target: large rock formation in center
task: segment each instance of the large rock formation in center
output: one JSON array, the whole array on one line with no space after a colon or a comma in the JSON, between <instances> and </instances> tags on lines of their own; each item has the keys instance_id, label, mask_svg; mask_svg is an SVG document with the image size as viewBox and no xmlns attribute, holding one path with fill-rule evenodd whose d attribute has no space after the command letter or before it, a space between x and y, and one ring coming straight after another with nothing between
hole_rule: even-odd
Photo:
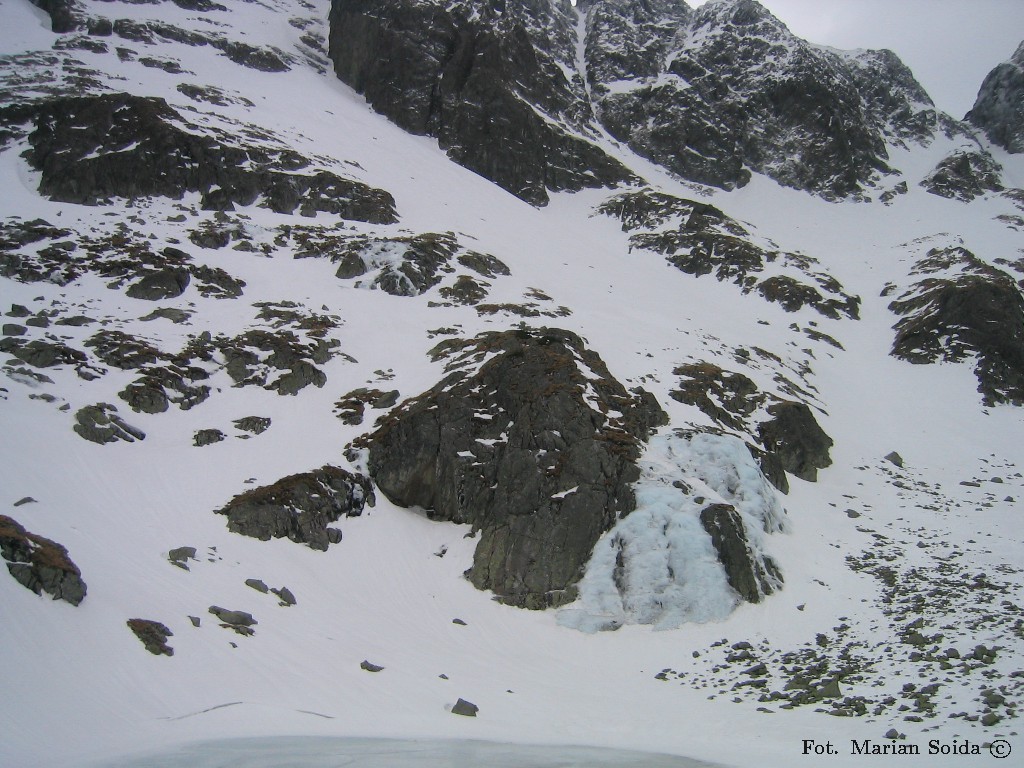
<instances>
[{"instance_id":1,"label":"large rock formation in center","mask_svg":"<svg viewBox=\"0 0 1024 768\"><path fill-rule=\"evenodd\" d=\"M573 333L552 329L488 332L473 339L444 341L434 352L449 359L449 374L432 389L398 407L355 446L368 449L367 466L380 491L398 506L423 508L432 518L470 524L480 533L473 566L466 574L477 588L493 590L502 601L532 609L567 603L599 536L636 506L631 484L639 478L640 445L666 417L649 392L627 390L610 375L602 360Z\"/></svg>"}]
</instances>

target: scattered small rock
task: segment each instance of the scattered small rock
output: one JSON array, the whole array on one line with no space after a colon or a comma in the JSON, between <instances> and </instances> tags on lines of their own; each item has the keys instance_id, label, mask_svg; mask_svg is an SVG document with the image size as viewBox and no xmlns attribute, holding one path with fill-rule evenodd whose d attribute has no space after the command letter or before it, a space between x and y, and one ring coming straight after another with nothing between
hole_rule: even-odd
<instances>
[{"instance_id":1,"label":"scattered small rock","mask_svg":"<svg viewBox=\"0 0 1024 768\"><path fill-rule=\"evenodd\" d=\"M372 663L367 660L363 660L360 665L360 668L366 671L376 673L384 670L384 666L377 665Z\"/></svg>"}]
</instances>

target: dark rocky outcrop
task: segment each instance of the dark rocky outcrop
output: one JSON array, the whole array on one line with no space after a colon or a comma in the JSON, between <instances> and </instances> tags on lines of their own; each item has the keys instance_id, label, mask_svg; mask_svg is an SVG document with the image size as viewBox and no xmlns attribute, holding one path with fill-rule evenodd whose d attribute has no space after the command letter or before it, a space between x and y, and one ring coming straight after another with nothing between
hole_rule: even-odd
<instances>
[{"instance_id":1,"label":"dark rocky outcrop","mask_svg":"<svg viewBox=\"0 0 1024 768\"><path fill-rule=\"evenodd\" d=\"M404 0L333 0L330 18L330 54L337 76L365 97L371 106L411 133L434 136L452 159L528 202L543 205L551 191L610 185L631 178L630 172L589 140L596 137L583 82L575 71L575 13L568 5L542 0L504 0L500 3L464 0L444 4L408 2Z\"/></svg>"},{"instance_id":2,"label":"dark rocky outcrop","mask_svg":"<svg viewBox=\"0 0 1024 768\"><path fill-rule=\"evenodd\" d=\"M197 429L193 437L193 444L197 447L202 447L206 445L211 445L217 442L223 442L226 435L218 429L209 428L211 429Z\"/></svg>"},{"instance_id":3,"label":"dark rocky outcrop","mask_svg":"<svg viewBox=\"0 0 1024 768\"><path fill-rule=\"evenodd\" d=\"M918 266L918 273L934 272L935 276L926 276L888 306L903 318L893 327L897 334L890 354L916 364L973 359L980 392L986 404L1005 403L1024 405L1024 297L1012 276L984 262L962 246L932 250Z\"/></svg>"},{"instance_id":4,"label":"dark rocky outcrop","mask_svg":"<svg viewBox=\"0 0 1024 768\"><path fill-rule=\"evenodd\" d=\"M476 717L479 710L478 706L466 700L459 698L456 703L452 706L451 713L458 715L472 717Z\"/></svg>"},{"instance_id":5,"label":"dark rocky outcrop","mask_svg":"<svg viewBox=\"0 0 1024 768\"><path fill-rule=\"evenodd\" d=\"M767 249L754 243L752 234L716 207L645 188L612 196L598 207L599 212L620 220L623 231L632 233L629 239L631 249L643 249L663 254L668 262L683 272L699 277L711 274L720 280L734 283L745 293L755 291L768 301L777 303L787 311L794 312L808 306L829 318L858 318L860 298L845 293L836 279L815 269L817 262L808 256ZM759 276L770 262L787 272L763 279Z\"/></svg>"},{"instance_id":6,"label":"dark rocky outcrop","mask_svg":"<svg viewBox=\"0 0 1024 768\"><path fill-rule=\"evenodd\" d=\"M16 521L9 517L0 514L0 554L7 563L8 571L18 582L38 595L45 592L55 599L60 599L76 606L86 597L87 588L79 569L70 559L66 548L58 543L28 531Z\"/></svg>"},{"instance_id":7,"label":"dark rocky outcrop","mask_svg":"<svg viewBox=\"0 0 1024 768\"><path fill-rule=\"evenodd\" d=\"M958 151L940 161L934 170L921 182L921 186L931 193L943 197L968 202L988 192L997 192L1004 189L1001 180L1002 169L988 153L977 151Z\"/></svg>"},{"instance_id":8,"label":"dark rocky outcrop","mask_svg":"<svg viewBox=\"0 0 1024 768\"><path fill-rule=\"evenodd\" d=\"M872 51L844 55L802 42L755 0L707 3L691 13L682 3L594 0L588 6L586 49L588 79L599 118L610 133L637 152L687 179L727 189L745 185L751 170L765 174L783 185L811 191L830 199L858 195L889 170L885 141L930 138L936 116L930 100L908 70L890 51Z\"/></svg>"},{"instance_id":9,"label":"dark rocky outcrop","mask_svg":"<svg viewBox=\"0 0 1024 768\"><path fill-rule=\"evenodd\" d=\"M427 233L411 237L379 238L356 238L330 257L340 264L335 275L342 279L351 279L374 273L370 286L397 296L415 296L423 293L440 282L443 276L455 270L449 263L459 247L457 239L450 233L441 234Z\"/></svg>"},{"instance_id":10,"label":"dark rocky outcrop","mask_svg":"<svg viewBox=\"0 0 1024 768\"><path fill-rule=\"evenodd\" d=\"M184 546L173 549L168 552L168 559L172 564L185 570L189 570L187 563L190 560L196 560L197 551L195 547Z\"/></svg>"},{"instance_id":11,"label":"dark rocky outcrop","mask_svg":"<svg viewBox=\"0 0 1024 768\"><path fill-rule=\"evenodd\" d=\"M51 31L58 33L66 33L75 31L83 26L81 8L75 0L32 0L33 4L45 11L51 17Z\"/></svg>"},{"instance_id":12,"label":"dark rocky outcrop","mask_svg":"<svg viewBox=\"0 0 1024 768\"><path fill-rule=\"evenodd\" d=\"M814 482L817 478L817 470L831 465L830 450L834 442L819 426L810 408L804 403L782 401L768 406L767 411L771 418L758 426L760 440L767 451L777 457L785 470L802 479Z\"/></svg>"},{"instance_id":13,"label":"dark rocky outcrop","mask_svg":"<svg viewBox=\"0 0 1024 768\"><path fill-rule=\"evenodd\" d=\"M204 209L230 210L236 205L262 204L279 213L291 213L298 209L304 216L323 211L359 221L392 224L396 219L392 195L325 170L310 169L311 161L284 147L232 144L190 125L194 132L183 129L184 117L160 98L135 96L123 93L110 93L101 95L60 97L33 104L17 105L0 110L0 124L15 125L30 123L28 162L41 173L39 192L57 201L94 205L113 197L132 198L152 196L179 198L186 192L202 192Z\"/></svg>"},{"instance_id":14,"label":"dark rocky outcrop","mask_svg":"<svg viewBox=\"0 0 1024 768\"><path fill-rule=\"evenodd\" d=\"M341 530L327 527L343 516L359 516L368 500L372 502L372 493L368 479L328 465L314 471L288 476L271 485L253 489L236 496L215 513L227 516L229 531L266 541L275 538L286 537L294 542L307 544L312 549L325 551L330 543L341 541Z\"/></svg>"},{"instance_id":15,"label":"dark rocky outcrop","mask_svg":"<svg viewBox=\"0 0 1024 768\"><path fill-rule=\"evenodd\" d=\"M739 513L731 506L726 504L712 504L703 509L700 514L701 525L710 536L719 559L725 569L729 584L745 601L757 603L782 585L782 577L773 560L766 555L755 555L748 542L744 525Z\"/></svg>"},{"instance_id":16,"label":"dark rocky outcrop","mask_svg":"<svg viewBox=\"0 0 1024 768\"><path fill-rule=\"evenodd\" d=\"M357 388L343 396L335 404L335 414L344 424L355 425L362 424L367 406L373 409L383 410L392 408L398 401L400 394L398 390L392 390L388 392L372 388Z\"/></svg>"},{"instance_id":17,"label":"dark rocky outcrop","mask_svg":"<svg viewBox=\"0 0 1024 768\"><path fill-rule=\"evenodd\" d=\"M86 406L78 410L75 417L76 422L73 426L73 430L85 439L98 444L113 443L121 440L129 443L145 439L145 433L129 424L119 417L115 406L104 403Z\"/></svg>"},{"instance_id":18,"label":"dark rocky outcrop","mask_svg":"<svg viewBox=\"0 0 1024 768\"><path fill-rule=\"evenodd\" d=\"M243 611L225 609L215 605L209 607L209 613L213 614L220 622L221 627L232 630L237 634L244 636L252 636L254 632L253 626L259 623L250 613Z\"/></svg>"},{"instance_id":19,"label":"dark rocky outcrop","mask_svg":"<svg viewBox=\"0 0 1024 768\"><path fill-rule=\"evenodd\" d=\"M161 655L173 656L174 651L166 642L169 637L173 636L173 632L163 624L153 620L134 618L127 621L127 625L143 644L147 651L155 655Z\"/></svg>"},{"instance_id":20,"label":"dark rocky outcrop","mask_svg":"<svg viewBox=\"0 0 1024 768\"><path fill-rule=\"evenodd\" d=\"M189 285L191 278L188 270L181 268L169 267L149 273L129 287L126 292L129 297L153 301L174 298L181 295Z\"/></svg>"},{"instance_id":21,"label":"dark rocky outcrop","mask_svg":"<svg viewBox=\"0 0 1024 768\"><path fill-rule=\"evenodd\" d=\"M830 450L834 442L819 426L810 407L802 402L785 399L773 393L760 390L754 382L744 374L726 370L714 364L704 362L678 366L672 373L680 377L678 388L671 391L670 396L677 401L695 406L721 426L742 434L754 454L758 456L762 470L771 483L783 493L788 493L789 486L785 471L805 480L816 481L817 470L831 465Z\"/></svg>"},{"instance_id":22,"label":"dark rocky outcrop","mask_svg":"<svg viewBox=\"0 0 1024 768\"><path fill-rule=\"evenodd\" d=\"M992 142L1012 153L1024 153L1024 41L1018 47L1009 61L1000 64L988 74L982 84L973 107L965 116L965 120L982 129Z\"/></svg>"},{"instance_id":23,"label":"dark rocky outcrop","mask_svg":"<svg viewBox=\"0 0 1024 768\"><path fill-rule=\"evenodd\" d=\"M641 391L628 392L610 375L602 360L573 333L554 329L485 333L471 340L446 340L434 350L437 358L448 358L450 374L428 391L404 403L380 421L378 429L355 444L368 449L367 467L377 486L394 504L422 508L433 518L471 524L481 535L467 576L477 588L493 590L502 602L539 609L572 599L574 586L599 536L636 505L630 485L640 476L636 465L641 443L666 418L652 396Z\"/></svg>"}]
</instances>

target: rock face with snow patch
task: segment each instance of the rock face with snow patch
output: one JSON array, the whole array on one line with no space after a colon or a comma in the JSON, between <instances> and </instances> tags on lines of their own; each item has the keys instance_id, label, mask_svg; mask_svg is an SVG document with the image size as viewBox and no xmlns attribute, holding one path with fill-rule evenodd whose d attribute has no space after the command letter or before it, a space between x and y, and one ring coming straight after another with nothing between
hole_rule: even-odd
<instances>
[{"instance_id":1,"label":"rock face with snow patch","mask_svg":"<svg viewBox=\"0 0 1024 768\"><path fill-rule=\"evenodd\" d=\"M916 266L914 272L922 278L890 304L890 309L903 317L895 326L896 338L891 351L894 356L917 364L973 359L981 393L986 404L1005 402L1024 406L1024 298L1014 279L1008 274L986 263L963 247L933 248Z\"/></svg>"},{"instance_id":2,"label":"rock face with snow patch","mask_svg":"<svg viewBox=\"0 0 1024 768\"><path fill-rule=\"evenodd\" d=\"M816 269L816 261L805 255L781 252L770 241L756 242L755 237L736 221L711 205L644 188L639 190L614 195L600 205L597 211L620 220L623 231L630 232L630 249L642 249L663 254L668 262L685 273L698 277L711 274L720 280L734 283L745 293L755 291L767 300L781 305L786 311L795 312L806 306L829 318L849 317L855 319L859 317L860 298L846 294L837 279Z\"/></svg>"},{"instance_id":3,"label":"rock face with snow patch","mask_svg":"<svg viewBox=\"0 0 1024 768\"><path fill-rule=\"evenodd\" d=\"M77 607L85 597L87 589L78 567L70 560L67 549L58 543L28 531L16 521L9 517L0 515L0 554L6 562L10 574L20 583L37 594L45 591L55 599L61 599Z\"/></svg>"},{"instance_id":4,"label":"rock face with snow patch","mask_svg":"<svg viewBox=\"0 0 1024 768\"><path fill-rule=\"evenodd\" d=\"M228 517L228 530L265 541L275 538L286 537L292 541L306 544L312 549L326 551L329 544L341 541L341 531L327 526L343 516L351 517L360 515L368 499L372 499L372 492L367 479L328 465L311 472L288 476L271 485L250 490L235 497L216 512Z\"/></svg>"},{"instance_id":5,"label":"rock face with snow patch","mask_svg":"<svg viewBox=\"0 0 1024 768\"><path fill-rule=\"evenodd\" d=\"M1004 188L1001 182L1002 167L985 151L961 150L953 153L939 162L934 170L922 180L921 185L931 193L943 197L968 202L988 192L997 192Z\"/></svg>"},{"instance_id":6,"label":"rock face with snow patch","mask_svg":"<svg viewBox=\"0 0 1024 768\"><path fill-rule=\"evenodd\" d=\"M906 67L889 51L873 51L851 54L823 50L800 40L755 0L707 3L691 13L672 2L656 4L618 0L595 0L588 4L586 54L589 85L600 121L611 134L637 152L685 178L726 189L746 185L752 170L766 174L781 184L834 198L859 194L889 170L885 141L920 140L931 135L936 116L932 103ZM650 32L638 37L620 32L637 24Z\"/></svg>"},{"instance_id":7,"label":"rock face with snow patch","mask_svg":"<svg viewBox=\"0 0 1024 768\"><path fill-rule=\"evenodd\" d=\"M1000 64L989 73L983 82L973 107L966 115L966 120L984 131L991 141L1012 153L1024 153L1024 41L1018 47L1009 61Z\"/></svg>"},{"instance_id":8,"label":"rock face with snow patch","mask_svg":"<svg viewBox=\"0 0 1024 768\"><path fill-rule=\"evenodd\" d=\"M315 215L316 211L335 213L344 218L377 223L395 222L394 199L386 192L311 166L311 161L284 146L247 144L226 136L214 137L188 122L163 99L116 93L92 96L69 96L6 107L0 111L0 126L22 131L28 123L29 163L41 173L39 192L56 201L95 205L115 197L132 198L157 195L178 198L190 191L203 193L203 207L210 210L232 210L235 204L248 205L258 201L280 214L299 210L306 215Z\"/></svg>"},{"instance_id":9,"label":"rock face with snow patch","mask_svg":"<svg viewBox=\"0 0 1024 768\"><path fill-rule=\"evenodd\" d=\"M554 329L484 333L474 339L443 342L436 354L449 358L450 373L432 389L404 403L386 417L378 429L355 444L368 449L367 468L382 493L399 506L424 508L431 517L472 525L481 535L468 576L477 588L493 590L503 602L531 608L558 605L574 598L574 587L598 537L635 506L631 484L639 475L636 465L641 443L665 417L653 397L641 391L627 392L575 333Z\"/></svg>"},{"instance_id":10,"label":"rock face with snow patch","mask_svg":"<svg viewBox=\"0 0 1024 768\"><path fill-rule=\"evenodd\" d=\"M570 6L543 0L503 0L499 3L469 0L451 2L400 0L333 0L330 18L330 53L338 77L366 97L371 106L411 133L435 136L452 159L532 204L546 204L549 190L570 190L609 185L631 178L630 172L590 141L596 136L583 82L576 72L575 13Z\"/></svg>"}]
</instances>

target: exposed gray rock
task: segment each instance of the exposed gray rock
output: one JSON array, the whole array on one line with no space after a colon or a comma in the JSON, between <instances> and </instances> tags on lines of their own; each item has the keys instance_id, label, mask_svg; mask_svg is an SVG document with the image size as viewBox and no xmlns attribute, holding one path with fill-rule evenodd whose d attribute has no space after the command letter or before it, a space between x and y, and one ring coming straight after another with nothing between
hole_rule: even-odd
<instances>
[{"instance_id":1,"label":"exposed gray rock","mask_svg":"<svg viewBox=\"0 0 1024 768\"><path fill-rule=\"evenodd\" d=\"M755 555L748 543L742 519L739 514L730 504L712 504L702 510L700 516L701 524L711 537L712 543L725 570L729 583L744 600L755 603L781 586L782 579L777 567L771 557Z\"/></svg>"},{"instance_id":2,"label":"exposed gray rock","mask_svg":"<svg viewBox=\"0 0 1024 768\"><path fill-rule=\"evenodd\" d=\"M104 403L82 407L76 414L76 422L73 426L74 431L86 440L100 444L116 442L120 440L131 442L145 439L145 433L127 423L116 414L117 410L115 406Z\"/></svg>"},{"instance_id":3,"label":"exposed gray rock","mask_svg":"<svg viewBox=\"0 0 1024 768\"><path fill-rule=\"evenodd\" d=\"M152 620L134 618L127 621L127 625L143 644L147 651L155 655L162 655L173 656L174 651L166 642L169 637L173 636L173 632L162 623Z\"/></svg>"},{"instance_id":4,"label":"exposed gray rock","mask_svg":"<svg viewBox=\"0 0 1024 768\"><path fill-rule=\"evenodd\" d=\"M271 588L270 592L276 595L280 600L280 605L285 606L291 606L296 604L297 602L295 597L291 590L284 586L277 588Z\"/></svg>"},{"instance_id":5,"label":"exposed gray rock","mask_svg":"<svg viewBox=\"0 0 1024 768\"><path fill-rule=\"evenodd\" d=\"M251 578L244 581L246 585L266 595L269 591L268 586L260 579Z\"/></svg>"},{"instance_id":6,"label":"exposed gray rock","mask_svg":"<svg viewBox=\"0 0 1024 768\"><path fill-rule=\"evenodd\" d=\"M574 334L556 328L485 333L472 340L449 339L435 348L436 357L449 357L452 372L432 389L404 403L381 420L378 429L355 444L368 449L368 468L379 489L396 505L421 507L434 518L470 524L481 532L468 577L477 588L493 590L503 602L538 609L572 600L574 586L599 536L636 505L630 484L640 476L636 463L641 443L666 417L651 396L627 392L609 373L603 362Z\"/></svg>"},{"instance_id":7,"label":"exposed gray rock","mask_svg":"<svg viewBox=\"0 0 1024 768\"><path fill-rule=\"evenodd\" d=\"M190 283L191 277L187 269L171 267L148 274L127 289L126 294L133 298L155 301L178 297L184 292Z\"/></svg>"},{"instance_id":8,"label":"exposed gray rock","mask_svg":"<svg viewBox=\"0 0 1024 768\"><path fill-rule=\"evenodd\" d=\"M1002 167L986 152L960 150L943 159L929 175L921 182L921 186L931 193L946 198L957 199L968 202L988 192L997 192L1004 189L1001 181Z\"/></svg>"},{"instance_id":9,"label":"exposed gray rock","mask_svg":"<svg viewBox=\"0 0 1024 768\"><path fill-rule=\"evenodd\" d=\"M904 464L903 459L898 452L892 451L883 458L888 461L894 465L899 468L903 468Z\"/></svg>"},{"instance_id":10,"label":"exposed gray rock","mask_svg":"<svg viewBox=\"0 0 1024 768\"><path fill-rule=\"evenodd\" d=\"M455 161L532 204L546 204L549 191L610 185L631 178L630 172L587 139L596 136L582 80L566 73L576 68L575 12L569 5L541 0L508 0L499 4L477 0L459 0L447 4L407 2L403 0L335 0L331 9L329 50L337 76L364 96L371 106L409 132L433 136Z\"/></svg>"},{"instance_id":11,"label":"exposed gray rock","mask_svg":"<svg viewBox=\"0 0 1024 768\"><path fill-rule=\"evenodd\" d=\"M745 433L752 451L758 457L762 471L772 484L785 494L789 492L789 484L784 472L791 472L802 479L815 481L817 469L829 466L831 462L829 451L832 441L819 426L810 408L804 403L785 399L772 393L761 391L750 378L741 373L729 371L711 363L695 363L677 367L672 373L681 377L678 388L669 393L677 401L694 405L723 427Z\"/></svg>"},{"instance_id":12,"label":"exposed gray rock","mask_svg":"<svg viewBox=\"0 0 1024 768\"><path fill-rule=\"evenodd\" d=\"M256 435L262 434L271 426L271 420L269 417L248 416L233 421L234 426L238 429Z\"/></svg>"},{"instance_id":13,"label":"exposed gray rock","mask_svg":"<svg viewBox=\"0 0 1024 768\"><path fill-rule=\"evenodd\" d=\"M713 274L718 280L735 283L745 294L752 291L794 313L807 305L829 318L858 318L860 299L844 292L841 284L832 276L819 271L815 260L804 255L770 250L754 243L752 235L739 223L714 206L645 188L615 195L601 204L597 211L620 220L623 231L631 233L629 240L631 249L643 249L663 254L668 262L680 270L696 277ZM763 279L759 277L769 263L786 272Z\"/></svg>"},{"instance_id":14,"label":"exposed gray rock","mask_svg":"<svg viewBox=\"0 0 1024 768\"><path fill-rule=\"evenodd\" d=\"M14 337L6 337L0 340L0 352L8 353L27 364L37 368L46 368L67 364L79 366L87 362L87 356L80 351L67 346L60 341L37 339L27 342L22 339Z\"/></svg>"},{"instance_id":15,"label":"exposed gray rock","mask_svg":"<svg viewBox=\"0 0 1024 768\"><path fill-rule=\"evenodd\" d=\"M458 715L472 717L476 717L479 710L478 706L466 700L459 698L456 703L452 706L451 713Z\"/></svg>"},{"instance_id":16,"label":"exposed gray rock","mask_svg":"<svg viewBox=\"0 0 1024 768\"><path fill-rule=\"evenodd\" d=\"M1024 153L1024 42L1022 42L1009 60L996 66L986 77L982 84L973 107L964 119L982 129L991 141L1012 153Z\"/></svg>"},{"instance_id":17,"label":"exposed gray rock","mask_svg":"<svg viewBox=\"0 0 1024 768\"><path fill-rule=\"evenodd\" d=\"M343 516L353 517L361 514L365 503L372 497L369 481L363 477L328 465L316 470L283 478L272 485L252 489L235 497L215 513L227 516L229 531L264 540L284 537L317 550L326 550L329 544L340 541L340 531L326 527Z\"/></svg>"},{"instance_id":18,"label":"exposed gray rock","mask_svg":"<svg viewBox=\"0 0 1024 768\"><path fill-rule=\"evenodd\" d=\"M767 407L767 412L773 418L760 424L758 428L760 439L766 450L778 457L784 469L798 477L812 482L817 479L817 470L831 465L830 450L834 442L818 425L810 408L804 403L782 401Z\"/></svg>"},{"instance_id":19,"label":"exposed gray rock","mask_svg":"<svg viewBox=\"0 0 1024 768\"><path fill-rule=\"evenodd\" d=\"M594 0L583 5L589 8L586 41L587 74L602 124L615 137L637 152L687 179L724 188L743 186L753 170L767 175L784 185L814 192L828 198L857 195L889 171L885 140L920 140L932 135L937 116L927 95L898 58L889 51L866 51L847 55L817 47L795 37L784 25L754 0L707 3L693 12L682 3L658 1Z\"/></svg>"},{"instance_id":20,"label":"exposed gray rock","mask_svg":"<svg viewBox=\"0 0 1024 768\"><path fill-rule=\"evenodd\" d=\"M61 599L76 606L80 604L86 595L87 588L79 569L70 559L66 548L58 543L28 531L16 521L9 517L0 514L0 555L6 560L9 572L18 582L38 595L45 591L55 599Z\"/></svg>"},{"instance_id":21,"label":"exposed gray rock","mask_svg":"<svg viewBox=\"0 0 1024 768\"><path fill-rule=\"evenodd\" d=\"M201 447L223 441L227 437L221 430L213 428L197 430L193 438L194 446Z\"/></svg>"},{"instance_id":22,"label":"exposed gray rock","mask_svg":"<svg viewBox=\"0 0 1024 768\"><path fill-rule=\"evenodd\" d=\"M890 354L918 365L942 360L949 361L973 360L983 399L986 404L1005 403L1024 405L1024 298L1012 276L983 262L962 246L931 250L918 266L918 272L946 272L940 276L926 276L888 306L903 318L893 327L897 334Z\"/></svg>"},{"instance_id":23,"label":"exposed gray rock","mask_svg":"<svg viewBox=\"0 0 1024 768\"><path fill-rule=\"evenodd\" d=\"M379 672L384 670L384 667L372 663L367 660L361 661L360 668L369 672Z\"/></svg>"},{"instance_id":24,"label":"exposed gray rock","mask_svg":"<svg viewBox=\"0 0 1024 768\"><path fill-rule=\"evenodd\" d=\"M387 392L373 388L357 388L343 396L335 404L335 415L346 424L357 425L363 422L366 407L368 406L373 409L388 409L393 407L398 401L400 394L398 390L392 390Z\"/></svg>"},{"instance_id":25,"label":"exposed gray rock","mask_svg":"<svg viewBox=\"0 0 1024 768\"><path fill-rule=\"evenodd\" d=\"M258 621L248 612L224 609L217 606L209 606L209 613L213 614L222 622L227 625L248 627L258 624Z\"/></svg>"},{"instance_id":26,"label":"exposed gray rock","mask_svg":"<svg viewBox=\"0 0 1024 768\"><path fill-rule=\"evenodd\" d=\"M2 335L7 336L21 336L25 334L27 330L25 326L12 323L5 323L2 327Z\"/></svg>"},{"instance_id":27,"label":"exposed gray rock","mask_svg":"<svg viewBox=\"0 0 1024 768\"><path fill-rule=\"evenodd\" d=\"M40 193L58 201L95 205L114 197L166 196L179 199L187 192L202 192L204 209L221 210L260 202L279 213L292 213L298 208L307 216L323 210L353 220L392 224L396 219L393 197L385 192L321 169L306 173L312 162L286 147L230 144L189 123L162 99L119 93L61 97L35 103L26 103L0 111L0 123L19 125L31 120L29 163L41 172ZM228 44L227 54L250 64L264 56L244 43ZM124 34L132 22L117 20L114 31ZM152 30L143 24L135 28L142 34L151 35ZM169 24L160 29L174 36Z\"/></svg>"},{"instance_id":28,"label":"exposed gray rock","mask_svg":"<svg viewBox=\"0 0 1024 768\"><path fill-rule=\"evenodd\" d=\"M190 560L196 560L197 551L195 547L184 546L173 549L168 552L168 560L173 564L185 570L189 570L187 563Z\"/></svg>"}]
</instances>

